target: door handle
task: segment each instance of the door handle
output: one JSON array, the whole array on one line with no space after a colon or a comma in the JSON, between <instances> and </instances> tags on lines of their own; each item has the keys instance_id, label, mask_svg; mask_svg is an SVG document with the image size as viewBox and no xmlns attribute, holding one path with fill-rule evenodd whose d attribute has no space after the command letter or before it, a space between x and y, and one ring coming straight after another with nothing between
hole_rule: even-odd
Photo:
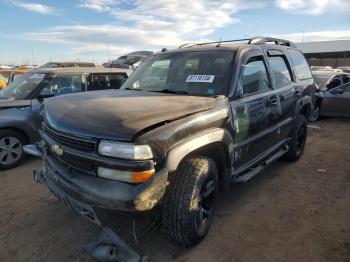
<instances>
[{"instance_id":1,"label":"door handle","mask_svg":"<svg viewBox=\"0 0 350 262\"><path fill-rule=\"evenodd\" d=\"M270 97L269 101L269 105L272 106L274 106L278 104L278 100L277 97L273 96L271 97Z\"/></svg>"},{"instance_id":2,"label":"door handle","mask_svg":"<svg viewBox=\"0 0 350 262\"><path fill-rule=\"evenodd\" d=\"M296 90L294 94L295 94L296 97L299 97L301 95L301 91L297 90Z\"/></svg>"},{"instance_id":3,"label":"door handle","mask_svg":"<svg viewBox=\"0 0 350 262\"><path fill-rule=\"evenodd\" d=\"M277 105L278 101L276 98L274 98L270 100L271 107L272 106L273 106Z\"/></svg>"}]
</instances>

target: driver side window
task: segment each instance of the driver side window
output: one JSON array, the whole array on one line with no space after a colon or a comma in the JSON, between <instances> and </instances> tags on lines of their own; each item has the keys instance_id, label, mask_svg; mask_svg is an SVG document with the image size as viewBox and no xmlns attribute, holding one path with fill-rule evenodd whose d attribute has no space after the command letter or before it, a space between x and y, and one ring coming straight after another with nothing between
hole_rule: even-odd
<instances>
[{"instance_id":1,"label":"driver side window","mask_svg":"<svg viewBox=\"0 0 350 262\"><path fill-rule=\"evenodd\" d=\"M244 66L243 74L241 79L243 90L243 95L248 95L265 91L271 90L271 84L268 75L264 60L262 56L257 56L255 57L251 57Z\"/></svg>"},{"instance_id":2,"label":"driver side window","mask_svg":"<svg viewBox=\"0 0 350 262\"><path fill-rule=\"evenodd\" d=\"M341 85L342 85L341 77L338 75L336 76L334 76L330 81L327 86L328 90L338 87Z\"/></svg>"}]
</instances>

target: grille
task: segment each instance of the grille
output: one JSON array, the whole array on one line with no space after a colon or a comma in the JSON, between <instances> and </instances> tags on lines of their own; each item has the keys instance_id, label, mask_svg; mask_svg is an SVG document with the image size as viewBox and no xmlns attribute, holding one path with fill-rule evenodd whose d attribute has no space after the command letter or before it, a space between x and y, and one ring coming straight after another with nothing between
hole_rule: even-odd
<instances>
[{"instance_id":1,"label":"grille","mask_svg":"<svg viewBox=\"0 0 350 262\"><path fill-rule=\"evenodd\" d=\"M56 154L50 152L51 157L52 156L63 164L67 167L69 168L73 168L81 171L94 174L96 168L94 164L85 159L76 157L76 156L64 154L63 155L59 157L55 155Z\"/></svg>"},{"instance_id":2,"label":"grille","mask_svg":"<svg viewBox=\"0 0 350 262\"><path fill-rule=\"evenodd\" d=\"M63 134L57 131L55 131L51 129L44 125L43 126L43 133L45 134L54 141L61 145L74 149L82 151L91 153L95 151L96 142L91 141L86 139L78 138Z\"/></svg>"}]
</instances>

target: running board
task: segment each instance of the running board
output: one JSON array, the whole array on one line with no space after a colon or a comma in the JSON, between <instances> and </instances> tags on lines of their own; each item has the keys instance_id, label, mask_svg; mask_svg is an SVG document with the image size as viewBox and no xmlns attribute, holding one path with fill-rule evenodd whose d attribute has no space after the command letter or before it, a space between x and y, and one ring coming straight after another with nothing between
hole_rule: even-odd
<instances>
[{"instance_id":1,"label":"running board","mask_svg":"<svg viewBox=\"0 0 350 262\"><path fill-rule=\"evenodd\" d=\"M246 173L233 179L233 183L244 183L246 182L261 172L269 165L273 162L278 159L282 156L288 151L289 147L287 145L278 151L273 155L264 161L259 165Z\"/></svg>"}]
</instances>

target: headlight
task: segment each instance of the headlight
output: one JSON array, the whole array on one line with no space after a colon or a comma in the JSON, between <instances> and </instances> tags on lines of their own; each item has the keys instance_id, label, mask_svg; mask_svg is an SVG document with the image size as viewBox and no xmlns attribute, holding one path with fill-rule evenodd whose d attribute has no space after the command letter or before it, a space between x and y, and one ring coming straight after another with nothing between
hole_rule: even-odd
<instances>
[{"instance_id":1,"label":"headlight","mask_svg":"<svg viewBox=\"0 0 350 262\"><path fill-rule=\"evenodd\" d=\"M99 177L120 181L134 183L140 183L144 182L148 180L155 174L155 170L153 169L147 171L137 172L124 171L120 170L116 170L108 168L103 167L99 167L97 172Z\"/></svg>"},{"instance_id":2,"label":"headlight","mask_svg":"<svg viewBox=\"0 0 350 262\"><path fill-rule=\"evenodd\" d=\"M99 154L106 156L132 160L143 160L152 159L153 157L152 151L150 147L147 145L137 145L126 143L117 142L109 141L102 141L99 143L98 150Z\"/></svg>"}]
</instances>

